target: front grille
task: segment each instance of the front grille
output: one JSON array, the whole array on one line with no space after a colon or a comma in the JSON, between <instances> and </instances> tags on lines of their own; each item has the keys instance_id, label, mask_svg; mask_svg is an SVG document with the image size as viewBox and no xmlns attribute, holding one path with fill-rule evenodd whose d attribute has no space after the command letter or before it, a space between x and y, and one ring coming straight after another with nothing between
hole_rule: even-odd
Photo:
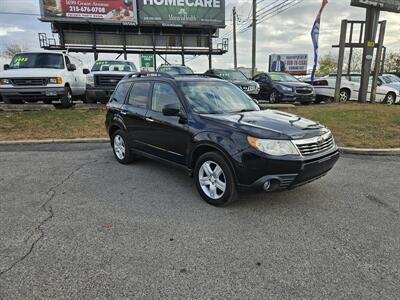
<instances>
[{"instance_id":1,"label":"front grille","mask_svg":"<svg viewBox=\"0 0 400 300\"><path fill-rule=\"evenodd\" d=\"M16 86L43 86L47 85L47 79L45 78L14 78L16 79L11 79L13 85Z\"/></svg>"},{"instance_id":2,"label":"front grille","mask_svg":"<svg viewBox=\"0 0 400 300\"><path fill-rule=\"evenodd\" d=\"M314 91L310 88L296 88L296 93L299 94L303 94L305 95L314 93L312 92Z\"/></svg>"},{"instance_id":3,"label":"front grille","mask_svg":"<svg viewBox=\"0 0 400 300\"><path fill-rule=\"evenodd\" d=\"M314 138L301 140L294 140L294 142L299 150L303 156L308 156L317 154L328 150L334 147L334 140L332 135L329 131L329 133Z\"/></svg>"},{"instance_id":4,"label":"front grille","mask_svg":"<svg viewBox=\"0 0 400 300\"><path fill-rule=\"evenodd\" d=\"M125 76L122 75L95 75L95 82L96 86L107 87L111 87L115 88L120 80Z\"/></svg>"}]
</instances>

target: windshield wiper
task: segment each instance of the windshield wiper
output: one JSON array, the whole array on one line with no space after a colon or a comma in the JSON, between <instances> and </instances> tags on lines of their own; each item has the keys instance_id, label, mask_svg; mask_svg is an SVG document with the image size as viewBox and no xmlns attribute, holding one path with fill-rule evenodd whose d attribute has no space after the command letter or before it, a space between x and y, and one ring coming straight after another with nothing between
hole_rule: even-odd
<instances>
[{"instance_id":1,"label":"windshield wiper","mask_svg":"<svg viewBox=\"0 0 400 300\"><path fill-rule=\"evenodd\" d=\"M243 109L241 110L232 112L232 113L236 113L249 112L256 111L253 109Z\"/></svg>"}]
</instances>

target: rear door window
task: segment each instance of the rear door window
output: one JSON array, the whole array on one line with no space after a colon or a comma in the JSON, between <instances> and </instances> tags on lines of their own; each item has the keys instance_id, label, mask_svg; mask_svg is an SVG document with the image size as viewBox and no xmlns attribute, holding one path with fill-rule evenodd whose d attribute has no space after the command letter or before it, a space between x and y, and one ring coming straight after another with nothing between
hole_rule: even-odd
<instances>
[{"instance_id":1,"label":"rear door window","mask_svg":"<svg viewBox=\"0 0 400 300\"><path fill-rule=\"evenodd\" d=\"M150 93L151 84L148 82L137 82L135 83L134 83L129 96L129 101L128 99L129 104L135 107L146 109L147 107L148 102Z\"/></svg>"},{"instance_id":2,"label":"rear door window","mask_svg":"<svg viewBox=\"0 0 400 300\"><path fill-rule=\"evenodd\" d=\"M120 83L117 87L112 96L111 102L116 102L122 104L123 104L126 98L128 90L129 90L131 83L128 82L124 83Z\"/></svg>"}]
</instances>

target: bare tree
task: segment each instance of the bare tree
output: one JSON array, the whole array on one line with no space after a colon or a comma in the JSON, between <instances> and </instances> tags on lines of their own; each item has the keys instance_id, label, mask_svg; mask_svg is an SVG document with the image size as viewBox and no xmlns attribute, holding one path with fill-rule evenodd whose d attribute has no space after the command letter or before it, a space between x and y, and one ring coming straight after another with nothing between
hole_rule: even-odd
<instances>
[{"instance_id":1,"label":"bare tree","mask_svg":"<svg viewBox=\"0 0 400 300\"><path fill-rule=\"evenodd\" d=\"M20 44L18 44L14 42L10 42L6 44L4 48L5 48L3 52L5 57L11 58L17 53L22 52L26 50L24 46Z\"/></svg>"}]
</instances>

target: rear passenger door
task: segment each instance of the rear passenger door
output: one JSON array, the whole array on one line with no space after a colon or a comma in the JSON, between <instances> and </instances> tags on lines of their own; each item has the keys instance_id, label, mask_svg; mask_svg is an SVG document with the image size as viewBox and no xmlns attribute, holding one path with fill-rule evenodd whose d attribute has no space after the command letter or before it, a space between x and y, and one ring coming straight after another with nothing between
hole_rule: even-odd
<instances>
[{"instance_id":1,"label":"rear passenger door","mask_svg":"<svg viewBox=\"0 0 400 300\"><path fill-rule=\"evenodd\" d=\"M190 134L187 128L186 122L182 122L183 118L176 116L167 116L163 115L162 110L167 104L173 104L176 106L181 108L182 115L185 115L184 109L177 93L174 87L168 83L162 82L155 82L153 88L151 104L147 112L146 119L148 123L146 127L146 134L144 137L146 143L149 147L152 154L167 160L180 164L184 164L185 160L187 147L190 140Z\"/></svg>"},{"instance_id":2,"label":"rear passenger door","mask_svg":"<svg viewBox=\"0 0 400 300\"><path fill-rule=\"evenodd\" d=\"M143 141L146 129L146 114L150 97L152 82L139 82L134 82L131 88L126 101L122 108L121 114L123 115L124 121L127 128L129 138L132 144L132 147L141 150L147 150Z\"/></svg>"}]
</instances>

